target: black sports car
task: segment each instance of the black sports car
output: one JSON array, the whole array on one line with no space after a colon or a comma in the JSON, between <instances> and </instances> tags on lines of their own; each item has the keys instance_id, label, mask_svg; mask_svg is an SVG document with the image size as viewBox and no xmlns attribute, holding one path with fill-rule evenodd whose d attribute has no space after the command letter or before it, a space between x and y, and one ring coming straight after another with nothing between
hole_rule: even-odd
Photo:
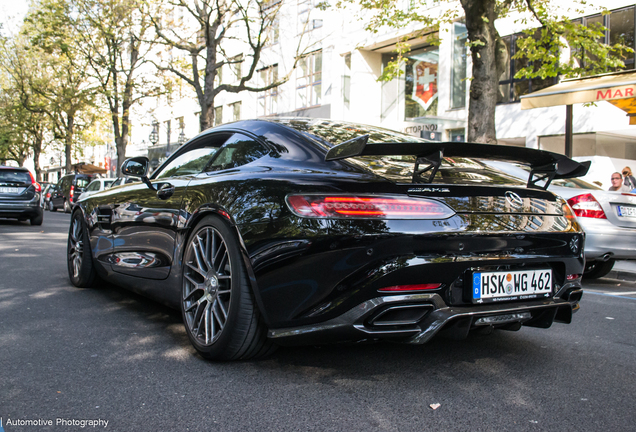
<instances>
[{"instance_id":1,"label":"black sports car","mask_svg":"<svg viewBox=\"0 0 636 432\"><path fill-rule=\"evenodd\" d=\"M185 144L150 176L148 158L127 159L121 172L142 181L111 188L81 200L73 210L68 242L68 268L72 284L87 288L97 276L181 309L188 336L202 356L213 359L240 359L265 355L278 345L311 344L341 341L384 340L424 343L441 331L452 337L464 337L473 328L518 330L522 325L547 328L555 321L569 323L581 297L584 235L566 202L545 189L552 179L584 175L590 167L554 153L524 148L466 143L435 143L375 127L312 119L245 120L207 130ZM478 162L484 158L525 163L533 169L527 184Z\"/></svg>"}]
</instances>

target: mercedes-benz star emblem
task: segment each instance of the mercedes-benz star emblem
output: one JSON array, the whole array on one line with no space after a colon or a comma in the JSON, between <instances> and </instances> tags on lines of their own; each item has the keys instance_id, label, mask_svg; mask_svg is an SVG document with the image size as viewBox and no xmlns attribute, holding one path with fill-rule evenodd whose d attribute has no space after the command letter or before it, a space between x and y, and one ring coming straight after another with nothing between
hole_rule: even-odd
<instances>
[{"instance_id":1,"label":"mercedes-benz star emblem","mask_svg":"<svg viewBox=\"0 0 636 432\"><path fill-rule=\"evenodd\" d=\"M523 207L523 201L521 197L517 194L513 192L509 191L505 192L505 197L508 203L514 208L519 209Z\"/></svg>"}]
</instances>

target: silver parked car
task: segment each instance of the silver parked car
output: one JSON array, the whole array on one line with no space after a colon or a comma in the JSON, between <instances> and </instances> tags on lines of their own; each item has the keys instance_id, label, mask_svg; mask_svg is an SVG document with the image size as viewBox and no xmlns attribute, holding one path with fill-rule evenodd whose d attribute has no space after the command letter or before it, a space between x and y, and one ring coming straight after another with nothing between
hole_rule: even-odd
<instances>
[{"instance_id":1,"label":"silver parked car","mask_svg":"<svg viewBox=\"0 0 636 432\"><path fill-rule=\"evenodd\" d=\"M576 215L580 224L586 233L585 248L586 263L584 277L590 279L600 278L608 274L612 269L616 260L629 260L636 259L636 194L606 191L597 186L576 178L570 179L554 179L547 189L563 197L572 208ZM492 161L482 161L508 174L526 180L530 173L521 166L504 162Z\"/></svg>"}]
</instances>

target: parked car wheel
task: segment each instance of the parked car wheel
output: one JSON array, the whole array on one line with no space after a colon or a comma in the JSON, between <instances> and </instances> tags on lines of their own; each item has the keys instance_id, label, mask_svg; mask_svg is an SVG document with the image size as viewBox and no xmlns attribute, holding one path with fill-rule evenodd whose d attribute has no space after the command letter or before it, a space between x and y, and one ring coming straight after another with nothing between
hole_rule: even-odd
<instances>
[{"instance_id":1,"label":"parked car wheel","mask_svg":"<svg viewBox=\"0 0 636 432\"><path fill-rule=\"evenodd\" d=\"M65 200L63 205L64 207L64 212L67 213L71 213L71 207L67 200Z\"/></svg>"},{"instance_id":2,"label":"parked car wheel","mask_svg":"<svg viewBox=\"0 0 636 432\"><path fill-rule=\"evenodd\" d=\"M30 224L33 225L38 226L42 225L43 221L43 215L42 213L30 219Z\"/></svg>"},{"instance_id":3,"label":"parked car wheel","mask_svg":"<svg viewBox=\"0 0 636 432\"><path fill-rule=\"evenodd\" d=\"M196 349L204 358L220 360L243 359L258 357L268 354L276 348L267 337L267 332L250 290L247 274L235 236L227 225L218 218L210 216L205 218L197 224L188 242L185 254L183 275L181 308L184 322L188 336Z\"/></svg>"},{"instance_id":4,"label":"parked car wheel","mask_svg":"<svg viewBox=\"0 0 636 432\"><path fill-rule=\"evenodd\" d=\"M67 248L67 264L69 276L71 281L76 287L85 288L92 287L97 275L92 260L90 249L90 242L87 230L82 215L81 211L76 211L72 216L69 233Z\"/></svg>"},{"instance_id":5,"label":"parked car wheel","mask_svg":"<svg viewBox=\"0 0 636 432\"><path fill-rule=\"evenodd\" d=\"M583 278L588 279L595 279L603 277L607 275L612 269L615 263L615 260L611 259L607 261L595 261L587 262L584 271Z\"/></svg>"}]
</instances>

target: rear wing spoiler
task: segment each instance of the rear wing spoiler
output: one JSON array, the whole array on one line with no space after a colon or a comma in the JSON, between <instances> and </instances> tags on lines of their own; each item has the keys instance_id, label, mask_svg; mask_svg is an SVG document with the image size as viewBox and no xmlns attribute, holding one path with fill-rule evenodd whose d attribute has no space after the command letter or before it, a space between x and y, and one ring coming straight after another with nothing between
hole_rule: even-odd
<instances>
[{"instance_id":1,"label":"rear wing spoiler","mask_svg":"<svg viewBox=\"0 0 636 432\"><path fill-rule=\"evenodd\" d=\"M431 183L439 168L443 157L462 157L518 163L530 166L531 170L527 185L528 188L547 189L553 179L560 179L584 176L590 168L591 161L577 162L561 154L524 147L519 147L473 143L441 142L374 143L368 143L369 135L362 135L333 147L326 154L325 161L331 161L360 156L390 156L407 155L416 156L416 160L413 177L413 183ZM545 181L542 186L537 183Z\"/></svg>"}]
</instances>

